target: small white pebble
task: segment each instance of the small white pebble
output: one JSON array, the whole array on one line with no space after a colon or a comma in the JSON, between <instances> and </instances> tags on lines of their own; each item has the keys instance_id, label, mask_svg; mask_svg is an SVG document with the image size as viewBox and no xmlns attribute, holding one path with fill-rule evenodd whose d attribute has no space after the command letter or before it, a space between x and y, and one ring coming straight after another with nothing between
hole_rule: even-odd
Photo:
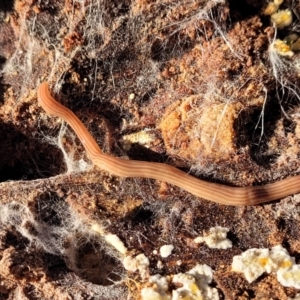
<instances>
[{"instance_id":1,"label":"small white pebble","mask_svg":"<svg viewBox=\"0 0 300 300\"><path fill-rule=\"evenodd\" d=\"M209 233L207 236L202 237L200 236L195 238L194 241L196 243L206 243L209 248L222 249L227 249L232 247L232 242L228 239L227 238L227 233L230 229L223 227L219 226L215 226L217 227L210 228Z\"/></svg>"},{"instance_id":2,"label":"small white pebble","mask_svg":"<svg viewBox=\"0 0 300 300\"><path fill-rule=\"evenodd\" d=\"M178 260L177 262L176 260L176 263L179 267L182 263L182 260Z\"/></svg>"},{"instance_id":3,"label":"small white pebble","mask_svg":"<svg viewBox=\"0 0 300 300\"><path fill-rule=\"evenodd\" d=\"M161 257L165 258L171 255L172 251L173 251L174 247L173 245L165 245L160 248L160 253Z\"/></svg>"},{"instance_id":4,"label":"small white pebble","mask_svg":"<svg viewBox=\"0 0 300 300\"><path fill-rule=\"evenodd\" d=\"M159 260L157 263L157 267L158 269L162 269L163 268L163 264L162 261Z\"/></svg>"}]
</instances>

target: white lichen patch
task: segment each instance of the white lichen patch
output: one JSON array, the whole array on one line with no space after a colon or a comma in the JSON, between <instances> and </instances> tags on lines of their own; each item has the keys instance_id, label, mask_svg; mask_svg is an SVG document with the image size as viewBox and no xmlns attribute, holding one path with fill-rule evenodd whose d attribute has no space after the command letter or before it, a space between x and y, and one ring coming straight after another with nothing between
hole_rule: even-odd
<instances>
[{"instance_id":1,"label":"white lichen patch","mask_svg":"<svg viewBox=\"0 0 300 300\"><path fill-rule=\"evenodd\" d=\"M169 284L168 280L164 277L158 274L154 275L149 278L149 282L153 285L151 287L147 287L142 289L141 291L141 295L143 300L171 300L171 295L169 291L168 292Z\"/></svg>"},{"instance_id":2,"label":"white lichen patch","mask_svg":"<svg viewBox=\"0 0 300 300\"><path fill-rule=\"evenodd\" d=\"M127 249L124 244L117 235L113 234L106 234L104 237L106 241L107 242L111 245L122 254L125 254L127 251Z\"/></svg>"},{"instance_id":3,"label":"white lichen patch","mask_svg":"<svg viewBox=\"0 0 300 300\"><path fill-rule=\"evenodd\" d=\"M139 271L142 278L146 278L148 276L149 270L149 260L144 254L140 254L135 257L130 256L126 256L123 261L123 265L126 270L132 272Z\"/></svg>"},{"instance_id":4,"label":"white lichen patch","mask_svg":"<svg viewBox=\"0 0 300 300\"><path fill-rule=\"evenodd\" d=\"M163 245L160 249L160 256L164 258L166 258L171 255L172 251L173 251L174 247L173 245Z\"/></svg>"},{"instance_id":5,"label":"white lichen patch","mask_svg":"<svg viewBox=\"0 0 300 300\"><path fill-rule=\"evenodd\" d=\"M151 143L153 143L156 139L155 135L152 130L148 129L146 129L130 134L124 135L120 141L123 145L124 149L129 150L131 147L131 145L136 143L148 148L150 147Z\"/></svg>"},{"instance_id":6,"label":"white lichen patch","mask_svg":"<svg viewBox=\"0 0 300 300\"><path fill-rule=\"evenodd\" d=\"M300 265L295 265L295 259L288 254L287 250L282 247L281 245L277 245L270 250L265 248L266 249L260 249L256 248L250 249L246 251L240 255L233 257L232 268L233 271L243 273L246 279L250 283L255 280L265 272L269 273L273 272L276 273L278 281L284 286L291 287L300 288Z\"/></svg>"},{"instance_id":7,"label":"white lichen patch","mask_svg":"<svg viewBox=\"0 0 300 300\"><path fill-rule=\"evenodd\" d=\"M244 273L246 280L250 283L257 279L260 276L266 271L265 267L268 263L269 259L269 250L267 249L261 249L253 248L255 249L250 249L238 256L234 256L233 259L232 266L232 270L236 272Z\"/></svg>"},{"instance_id":8,"label":"white lichen patch","mask_svg":"<svg viewBox=\"0 0 300 300\"><path fill-rule=\"evenodd\" d=\"M91 230L101 235L105 235L105 231L103 227L104 226L99 225L101 224L96 223L92 223L90 227Z\"/></svg>"},{"instance_id":9,"label":"white lichen patch","mask_svg":"<svg viewBox=\"0 0 300 300\"><path fill-rule=\"evenodd\" d=\"M99 234L104 237L105 241L112 246L122 254L126 254L127 250L127 249L124 244L117 235L105 232L104 228L99 224L95 223L93 223L92 225L91 223L90 229L98 234Z\"/></svg>"},{"instance_id":10,"label":"white lichen patch","mask_svg":"<svg viewBox=\"0 0 300 300\"><path fill-rule=\"evenodd\" d=\"M213 272L209 266L205 265L199 265L199 264L189 271L185 273L181 273L165 277L158 275L150 276L149 281L152 287L146 287L142 289L141 294L143 300L204 300L219 300L218 290L209 286L212 282ZM177 288L171 291L170 290L170 283Z\"/></svg>"},{"instance_id":11,"label":"white lichen patch","mask_svg":"<svg viewBox=\"0 0 300 300\"><path fill-rule=\"evenodd\" d=\"M179 273L173 277L173 283L183 285L172 292L172 300L187 299L193 300L204 299L202 300L209 299L216 300L220 298L216 289L209 286L212 281L213 274L212 270L209 266L205 265L200 265L198 264L192 269L186 273Z\"/></svg>"},{"instance_id":12,"label":"white lichen patch","mask_svg":"<svg viewBox=\"0 0 300 300\"><path fill-rule=\"evenodd\" d=\"M296 265L296 264L291 267L292 268L286 269L279 269L277 273L277 278L280 283L284 286L287 287L293 287L299 289L300 289L300 265Z\"/></svg>"},{"instance_id":13,"label":"white lichen patch","mask_svg":"<svg viewBox=\"0 0 300 300\"><path fill-rule=\"evenodd\" d=\"M289 255L288 251L280 245L276 245L278 246L273 247L270 252L270 261L269 265L265 266L268 273L275 272L278 270L285 270L291 268L295 263L295 259Z\"/></svg>"},{"instance_id":14,"label":"white lichen patch","mask_svg":"<svg viewBox=\"0 0 300 300\"><path fill-rule=\"evenodd\" d=\"M208 234L205 236L200 236L194 239L195 244L196 243L206 243L209 248L223 249L227 249L232 247L232 242L228 239L227 238L227 233L229 229L224 227L218 226L217 226L210 229Z\"/></svg>"}]
</instances>

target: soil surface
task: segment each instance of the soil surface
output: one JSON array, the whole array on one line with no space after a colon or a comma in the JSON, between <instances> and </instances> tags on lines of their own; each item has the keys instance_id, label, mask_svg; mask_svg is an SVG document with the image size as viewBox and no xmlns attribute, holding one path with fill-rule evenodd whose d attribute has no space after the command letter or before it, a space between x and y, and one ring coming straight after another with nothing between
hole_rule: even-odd
<instances>
[{"instance_id":1,"label":"soil surface","mask_svg":"<svg viewBox=\"0 0 300 300\"><path fill-rule=\"evenodd\" d=\"M212 287L216 288L220 299L239 300L296 299L297 289L280 285L275 274L265 273L252 283L231 269L233 257L252 248L270 248L281 244L300 265L300 194L261 205L240 207L223 205L199 198L175 186L150 179L116 177L93 166L78 138L61 119L49 116L37 103L37 89L41 82L48 81L53 96L70 109L81 119L105 153L125 159L167 163L203 180L234 186L262 185L300 174L300 53L295 43L290 45L287 39L293 34L300 34L300 3L291 0L283 1L278 9L291 11L292 22L283 28L271 22L266 12L267 2L252 0L229 1L189 0L74 0L56 1L22 0L0 2L0 133L2 144L0 150L0 299L141 299L141 289L151 286L148 276L156 274L167 276L186 272L199 264L206 264L213 269ZM149 260L148 274L126 270L123 261L124 255L107 242L107 234L116 235L127 249L126 256L144 254ZM227 236L232 242L232 249L211 249L205 244L196 244L193 239L208 233L209 229L220 225L229 229ZM272 47L276 38L295 51L286 55ZM162 245L174 245L171 256L163 258L157 254Z\"/></svg>"}]
</instances>

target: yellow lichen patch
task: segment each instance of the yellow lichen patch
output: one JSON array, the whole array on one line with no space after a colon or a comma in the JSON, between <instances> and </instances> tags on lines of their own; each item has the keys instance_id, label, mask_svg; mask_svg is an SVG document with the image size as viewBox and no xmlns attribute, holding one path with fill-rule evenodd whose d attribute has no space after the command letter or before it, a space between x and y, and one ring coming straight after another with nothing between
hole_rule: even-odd
<instances>
[{"instance_id":1,"label":"yellow lichen patch","mask_svg":"<svg viewBox=\"0 0 300 300\"><path fill-rule=\"evenodd\" d=\"M172 274L171 276L164 277L158 274L150 276L149 282L141 291L141 295L143 300L211 300L218 300L219 298L218 291L214 288L210 286L212 281L213 273L212 269L207 265L197 265L189 271L185 273Z\"/></svg>"},{"instance_id":2,"label":"yellow lichen patch","mask_svg":"<svg viewBox=\"0 0 300 300\"><path fill-rule=\"evenodd\" d=\"M287 269L291 267L292 267L293 264L291 260L282 260L279 264L279 268Z\"/></svg>"},{"instance_id":3,"label":"yellow lichen patch","mask_svg":"<svg viewBox=\"0 0 300 300\"><path fill-rule=\"evenodd\" d=\"M266 7L263 12L264 15L271 15L275 13L276 13L277 9L278 11L279 6L273 2L270 2Z\"/></svg>"},{"instance_id":4,"label":"yellow lichen patch","mask_svg":"<svg viewBox=\"0 0 300 300\"><path fill-rule=\"evenodd\" d=\"M275 25L278 29L281 29L288 26L292 23L293 18L292 17L292 13L290 10L286 9L287 10L281 10L271 15L271 20Z\"/></svg>"},{"instance_id":5,"label":"yellow lichen patch","mask_svg":"<svg viewBox=\"0 0 300 300\"><path fill-rule=\"evenodd\" d=\"M284 0L274 0L274 3L279 6L280 5L282 4Z\"/></svg>"},{"instance_id":6,"label":"yellow lichen patch","mask_svg":"<svg viewBox=\"0 0 300 300\"><path fill-rule=\"evenodd\" d=\"M291 49L289 45L282 41L283 40L276 39L271 46L279 55L284 56L288 56L290 57L294 55L294 53Z\"/></svg>"},{"instance_id":7,"label":"yellow lichen patch","mask_svg":"<svg viewBox=\"0 0 300 300\"><path fill-rule=\"evenodd\" d=\"M178 106L173 105L168 109L161 122L160 127L163 139L169 153L196 162L201 157L208 156L217 160L226 159L237 150L234 142L236 133L234 127L234 123L237 118L239 110L241 109L241 104L221 103L213 103L203 107L199 103L199 96L189 96L176 103Z\"/></svg>"},{"instance_id":8,"label":"yellow lichen patch","mask_svg":"<svg viewBox=\"0 0 300 300\"><path fill-rule=\"evenodd\" d=\"M262 258L258 258L258 263L263 267L265 267L269 262L269 258L267 257L260 257Z\"/></svg>"}]
</instances>

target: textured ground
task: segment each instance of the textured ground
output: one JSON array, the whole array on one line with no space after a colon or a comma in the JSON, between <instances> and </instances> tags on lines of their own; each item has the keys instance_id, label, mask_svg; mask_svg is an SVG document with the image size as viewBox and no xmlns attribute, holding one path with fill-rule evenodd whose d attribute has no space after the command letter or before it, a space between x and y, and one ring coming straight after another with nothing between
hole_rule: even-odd
<instances>
[{"instance_id":1,"label":"textured ground","mask_svg":"<svg viewBox=\"0 0 300 300\"><path fill-rule=\"evenodd\" d=\"M57 1L20 0L0 2L0 145L0 299L140 299L140 290L148 284L139 274L126 271L120 254L105 242L103 235L92 230L96 223L108 233L116 234L132 255L144 253L150 260L149 273L164 276L188 271L198 263L209 265L214 271L212 286L217 288L220 299L287 299L295 297L298 290L281 286L274 274L265 274L249 285L243 275L231 271L232 257L252 248L269 248L281 244L300 264L300 195L293 195L272 203L251 207L236 207L220 205L196 197L178 188L153 180L134 178L121 179L92 167L79 140L59 119L50 117L38 106L36 93L39 82L50 81L57 99L73 110L86 125L106 153L126 159L153 161L168 163L205 180L238 186L258 185L271 182L300 173L300 108L299 103L300 53L296 51L292 57L283 57L269 50L274 37L282 39L292 33L300 33L300 8L296 1L284 1L280 8L292 11L293 23L283 29L273 28L269 17L261 14L267 4L263 1L155 0L73 0ZM217 225L228 228L233 247L225 250L213 249L192 240ZM153 252L166 244L174 244L173 254L166 258L161 258Z\"/></svg>"}]
</instances>

